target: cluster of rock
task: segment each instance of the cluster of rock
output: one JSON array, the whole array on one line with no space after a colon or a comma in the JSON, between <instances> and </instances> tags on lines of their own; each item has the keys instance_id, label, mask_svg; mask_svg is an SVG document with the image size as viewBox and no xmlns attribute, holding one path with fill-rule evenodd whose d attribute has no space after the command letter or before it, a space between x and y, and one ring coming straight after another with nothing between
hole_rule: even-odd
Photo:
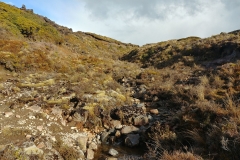
<instances>
[{"instance_id":1,"label":"cluster of rock","mask_svg":"<svg viewBox=\"0 0 240 160\"><path fill-rule=\"evenodd\" d=\"M147 125L149 122L149 118L151 118L152 117L146 115L145 107L139 108L138 108L134 106L124 106L120 108L112 110L108 119L103 119L103 125L106 129L106 130L102 132L101 137L102 142L115 143L120 144L118 143L123 143L128 146L133 147L139 145L140 141L140 134L144 132L145 128L144 125Z\"/></svg>"},{"instance_id":2,"label":"cluster of rock","mask_svg":"<svg viewBox=\"0 0 240 160\"><path fill-rule=\"evenodd\" d=\"M33 13L33 9L27 9L25 5L23 4L21 8L20 9L28 12Z\"/></svg>"}]
</instances>

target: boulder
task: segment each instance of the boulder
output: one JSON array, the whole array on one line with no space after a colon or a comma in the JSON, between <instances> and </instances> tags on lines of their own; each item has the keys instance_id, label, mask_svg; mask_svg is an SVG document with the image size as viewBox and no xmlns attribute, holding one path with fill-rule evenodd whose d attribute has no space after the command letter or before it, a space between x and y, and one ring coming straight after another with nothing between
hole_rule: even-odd
<instances>
[{"instance_id":1,"label":"boulder","mask_svg":"<svg viewBox=\"0 0 240 160\"><path fill-rule=\"evenodd\" d=\"M52 112L51 113L57 117L59 118L62 117L63 110L61 108L57 107L53 107L52 110Z\"/></svg>"},{"instance_id":2,"label":"boulder","mask_svg":"<svg viewBox=\"0 0 240 160\"><path fill-rule=\"evenodd\" d=\"M37 105L34 105L27 108L28 109L34 112L38 112L37 113L41 111L41 107Z\"/></svg>"},{"instance_id":3,"label":"boulder","mask_svg":"<svg viewBox=\"0 0 240 160\"><path fill-rule=\"evenodd\" d=\"M130 133L139 131L139 128L138 128L134 126L124 126L121 130L121 134L125 134L125 135Z\"/></svg>"},{"instance_id":4,"label":"boulder","mask_svg":"<svg viewBox=\"0 0 240 160\"><path fill-rule=\"evenodd\" d=\"M136 116L138 117L134 118L134 125L139 126L145 125L149 123L148 118L147 116L139 115L141 116Z\"/></svg>"},{"instance_id":5,"label":"boulder","mask_svg":"<svg viewBox=\"0 0 240 160\"><path fill-rule=\"evenodd\" d=\"M106 142L109 135L109 132L104 131L104 133L103 131L100 138L101 140L101 142Z\"/></svg>"},{"instance_id":6,"label":"boulder","mask_svg":"<svg viewBox=\"0 0 240 160\"><path fill-rule=\"evenodd\" d=\"M128 134L126 138L125 139L125 145L130 146L128 147L133 147L138 145L139 143L139 138L140 138L139 134Z\"/></svg>"},{"instance_id":7,"label":"boulder","mask_svg":"<svg viewBox=\"0 0 240 160\"><path fill-rule=\"evenodd\" d=\"M72 116L74 121L83 123L84 124L87 120L89 113L87 110L80 108L78 109L74 112L73 112Z\"/></svg>"},{"instance_id":8,"label":"boulder","mask_svg":"<svg viewBox=\"0 0 240 160\"><path fill-rule=\"evenodd\" d=\"M5 117L9 117L13 115L13 113L11 112L6 112L4 113Z\"/></svg>"},{"instance_id":9,"label":"boulder","mask_svg":"<svg viewBox=\"0 0 240 160\"><path fill-rule=\"evenodd\" d=\"M121 133L118 129L115 134L115 137L119 138L121 135Z\"/></svg>"},{"instance_id":10,"label":"boulder","mask_svg":"<svg viewBox=\"0 0 240 160\"><path fill-rule=\"evenodd\" d=\"M79 160L80 160L83 159L81 160L85 159L85 155L83 151L82 150L78 150L79 156Z\"/></svg>"},{"instance_id":11,"label":"boulder","mask_svg":"<svg viewBox=\"0 0 240 160\"><path fill-rule=\"evenodd\" d=\"M112 156L117 156L118 155L118 151L112 148L111 148L108 153Z\"/></svg>"},{"instance_id":12,"label":"boulder","mask_svg":"<svg viewBox=\"0 0 240 160\"><path fill-rule=\"evenodd\" d=\"M90 143L88 148L93 150L96 151L98 147L96 143L94 142L92 142Z\"/></svg>"},{"instance_id":13,"label":"boulder","mask_svg":"<svg viewBox=\"0 0 240 160\"><path fill-rule=\"evenodd\" d=\"M155 114L155 115L159 113L158 109L152 109L151 108L150 113Z\"/></svg>"},{"instance_id":14,"label":"boulder","mask_svg":"<svg viewBox=\"0 0 240 160\"><path fill-rule=\"evenodd\" d=\"M45 148L45 146L44 142L40 142L37 146L39 149L44 148Z\"/></svg>"},{"instance_id":15,"label":"boulder","mask_svg":"<svg viewBox=\"0 0 240 160\"><path fill-rule=\"evenodd\" d=\"M140 104L136 104L136 107L140 108L145 107L145 104L143 103L138 103Z\"/></svg>"},{"instance_id":16,"label":"boulder","mask_svg":"<svg viewBox=\"0 0 240 160\"><path fill-rule=\"evenodd\" d=\"M94 151L91 149L87 149L87 159L91 160L94 159Z\"/></svg>"},{"instance_id":17,"label":"boulder","mask_svg":"<svg viewBox=\"0 0 240 160\"><path fill-rule=\"evenodd\" d=\"M20 9L22 10L26 10L26 5L25 7L24 3Z\"/></svg>"},{"instance_id":18,"label":"boulder","mask_svg":"<svg viewBox=\"0 0 240 160\"><path fill-rule=\"evenodd\" d=\"M77 143L81 150L86 151L87 147L87 145L88 137L86 136L79 136L79 138L78 136L76 140L77 142Z\"/></svg>"},{"instance_id":19,"label":"boulder","mask_svg":"<svg viewBox=\"0 0 240 160\"><path fill-rule=\"evenodd\" d=\"M110 115L104 115L102 118L103 127L107 129L110 129L111 125L111 121L110 123L111 117L108 116Z\"/></svg>"},{"instance_id":20,"label":"boulder","mask_svg":"<svg viewBox=\"0 0 240 160\"><path fill-rule=\"evenodd\" d=\"M41 125L42 126L37 126L37 131L38 129L41 133L43 130L43 126Z\"/></svg>"},{"instance_id":21,"label":"boulder","mask_svg":"<svg viewBox=\"0 0 240 160\"><path fill-rule=\"evenodd\" d=\"M111 127L113 128L117 128L118 126L118 129L120 125L121 127L121 122L118 120L113 120L109 123L111 123Z\"/></svg>"}]
</instances>

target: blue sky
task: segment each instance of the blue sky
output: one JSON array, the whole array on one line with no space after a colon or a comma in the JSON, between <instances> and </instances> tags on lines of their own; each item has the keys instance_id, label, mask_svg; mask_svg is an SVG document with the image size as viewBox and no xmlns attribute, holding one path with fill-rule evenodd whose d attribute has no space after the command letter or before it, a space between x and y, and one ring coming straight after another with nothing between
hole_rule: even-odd
<instances>
[{"instance_id":1,"label":"blue sky","mask_svg":"<svg viewBox=\"0 0 240 160\"><path fill-rule=\"evenodd\" d=\"M110 37L124 42L142 45L148 43L153 43L173 39L183 38L189 36L207 37L224 32L228 32L240 29L240 23L239 19L240 11L240 0L167 0L113 0L40 0L2 0L3 2L20 7L25 4L28 9L33 9L35 13L45 16L59 24L71 28L75 31L93 32L94 33Z\"/></svg>"}]
</instances>

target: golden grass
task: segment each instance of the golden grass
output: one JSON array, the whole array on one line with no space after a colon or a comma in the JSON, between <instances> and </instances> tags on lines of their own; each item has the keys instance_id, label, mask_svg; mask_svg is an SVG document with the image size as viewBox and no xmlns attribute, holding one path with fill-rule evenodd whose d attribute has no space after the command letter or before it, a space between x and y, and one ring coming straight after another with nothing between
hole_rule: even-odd
<instances>
[{"instance_id":1,"label":"golden grass","mask_svg":"<svg viewBox=\"0 0 240 160\"><path fill-rule=\"evenodd\" d=\"M164 152L161 158L159 159L164 160L203 160L203 158L201 158L201 157L190 152L176 151L172 152L174 153L169 153L168 151L164 151Z\"/></svg>"}]
</instances>

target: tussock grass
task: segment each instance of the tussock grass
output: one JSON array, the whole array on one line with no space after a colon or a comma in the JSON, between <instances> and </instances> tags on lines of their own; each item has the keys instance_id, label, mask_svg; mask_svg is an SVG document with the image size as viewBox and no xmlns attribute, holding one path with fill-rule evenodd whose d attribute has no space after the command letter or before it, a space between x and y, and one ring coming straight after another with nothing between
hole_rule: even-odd
<instances>
[{"instance_id":1,"label":"tussock grass","mask_svg":"<svg viewBox=\"0 0 240 160\"><path fill-rule=\"evenodd\" d=\"M203 158L190 152L176 151L172 152L174 153L170 153L166 151L165 151L162 156L161 159L162 160L203 160Z\"/></svg>"}]
</instances>

